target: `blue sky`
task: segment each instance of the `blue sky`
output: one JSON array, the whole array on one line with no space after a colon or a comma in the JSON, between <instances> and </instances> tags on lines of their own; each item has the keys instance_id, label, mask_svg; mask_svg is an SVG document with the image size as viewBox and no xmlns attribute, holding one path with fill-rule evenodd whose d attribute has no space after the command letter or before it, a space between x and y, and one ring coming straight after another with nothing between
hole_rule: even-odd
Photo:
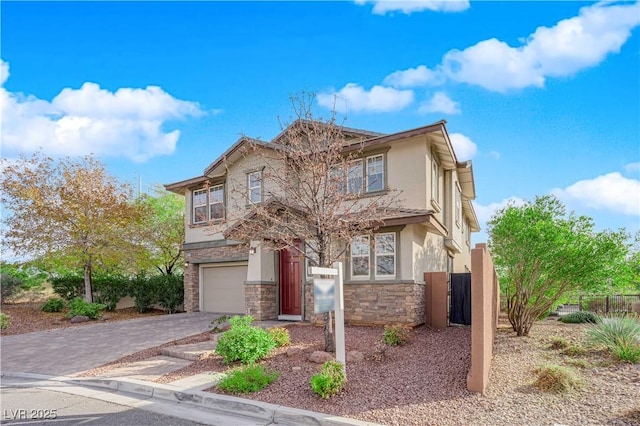
<instances>
[{"instance_id":1,"label":"blue sky","mask_svg":"<svg viewBox=\"0 0 640 426\"><path fill-rule=\"evenodd\" d=\"M318 2L71 2L1 2L0 91L2 157L11 159L39 148L53 156L95 153L119 179L143 184L168 183L194 177L243 134L269 140L280 132L279 118L286 121L292 116L288 96L302 91L317 92L316 114L326 117L335 94L347 126L391 133L445 119L460 160L473 160L477 195L474 205L483 226L493 210L511 200L531 199L536 195L556 193L571 210L594 217L598 228L639 230L640 224L640 4L631 2L468 2L464 1ZM487 236L481 232L474 240L483 241Z\"/></svg>"}]
</instances>

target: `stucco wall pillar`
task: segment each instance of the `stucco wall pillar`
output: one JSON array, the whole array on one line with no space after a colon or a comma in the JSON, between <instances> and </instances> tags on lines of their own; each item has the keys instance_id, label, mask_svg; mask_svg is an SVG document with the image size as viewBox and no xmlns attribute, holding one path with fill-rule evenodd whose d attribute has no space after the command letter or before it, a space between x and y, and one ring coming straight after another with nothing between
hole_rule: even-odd
<instances>
[{"instance_id":1,"label":"stucco wall pillar","mask_svg":"<svg viewBox=\"0 0 640 426\"><path fill-rule=\"evenodd\" d=\"M448 274L445 272L428 272L423 274L426 285L425 294L425 321L426 325L432 328L439 329L446 328L448 325L447 310L448 312Z\"/></svg>"}]
</instances>

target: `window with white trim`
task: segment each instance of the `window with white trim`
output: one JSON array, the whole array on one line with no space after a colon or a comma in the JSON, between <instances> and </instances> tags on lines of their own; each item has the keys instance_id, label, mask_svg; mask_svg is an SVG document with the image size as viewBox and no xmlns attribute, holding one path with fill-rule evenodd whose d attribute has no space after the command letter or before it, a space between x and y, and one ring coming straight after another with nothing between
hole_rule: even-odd
<instances>
[{"instance_id":1,"label":"window with white trim","mask_svg":"<svg viewBox=\"0 0 640 426\"><path fill-rule=\"evenodd\" d=\"M363 182L363 163L361 159L357 160L350 161L347 167L347 192L350 194L359 194L362 192Z\"/></svg>"},{"instance_id":2,"label":"window with white trim","mask_svg":"<svg viewBox=\"0 0 640 426\"><path fill-rule=\"evenodd\" d=\"M367 164L367 186L366 191L369 192L380 191L384 189L384 157L383 153L378 155L371 156L366 158Z\"/></svg>"},{"instance_id":3,"label":"window with white trim","mask_svg":"<svg viewBox=\"0 0 640 426\"><path fill-rule=\"evenodd\" d=\"M354 238L351 244L351 278L368 278L370 275L370 237L365 235L366 236L359 236Z\"/></svg>"},{"instance_id":4,"label":"window with white trim","mask_svg":"<svg viewBox=\"0 0 640 426\"><path fill-rule=\"evenodd\" d=\"M261 171L256 171L247 174L248 196L249 201L254 204L262 202L262 175Z\"/></svg>"},{"instance_id":5,"label":"window with white trim","mask_svg":"<svg viewBox=\"0 0 640 426\"><path fill-rule=\"evenodd\" d=\"M202 189L193 191L192 206L193 204L193 223L200 223L208 221L207 214L207 189Z\"/></svg>"},{"instance_id":6,"label":"window with white trim","mask_svg":"<svg viewBox=\"0 0 640 426\"><path fill-rule=\"evenodd\" d=\"M220 220L224 218L225 211L224 206L224 185L217 185L210 188L209 195L209 216L210 220Z\"/></svg>"},{"instance_id":7,"label":"window with white trim","mask_svg":"<svg viewBox=\"0 0 640 426\"><path fill-rule=\"evenodd\" d=\"M224 185L222 184L210 187L208 192L206 188L192 191L192 205L193 210L192 223L196 224L206 222L212 220L219 220L224 219L225 215L224 198Z\"/></svg>"},{"instance_id":8,"label":"window with white trim","mask_svg":"<svg viewBox=\"0 0 640 426\"><path fill-rule=\"evenodd\" d=\"M380 233L375 235L375 274L376 278L381 277L395 277L396 273L396 233Z\"/></svg>"},{"instance_id":9,"label":"window with white trim","mask_svg":"<svg viewBox=\"0 0 640 426\"><path fill-rule=\"evenodd\" d=\"M431 188L431 198L436 202L440 203L440 187L439 183L440 167L434 152L432 155L432 165Z\"/></svg>"}]
</instances>

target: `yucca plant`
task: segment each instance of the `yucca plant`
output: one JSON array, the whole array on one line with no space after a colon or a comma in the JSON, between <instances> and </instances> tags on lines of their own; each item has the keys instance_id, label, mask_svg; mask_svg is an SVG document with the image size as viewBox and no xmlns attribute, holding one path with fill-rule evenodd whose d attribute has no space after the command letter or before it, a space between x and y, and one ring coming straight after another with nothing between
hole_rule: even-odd
<instances>
[{"instance_id":1,"label":"yucca plant","mask_svg":"<svg viewBox=\"0 0 640 426\"><path fill-rule=\"evenodd\" d=\"M605 318L598 324L593 326L589 329L589 337L591 342L605 347L620 360L635 363L640 362L640 319L636 316L624 316Z\"/></svg>"}]
</instances>

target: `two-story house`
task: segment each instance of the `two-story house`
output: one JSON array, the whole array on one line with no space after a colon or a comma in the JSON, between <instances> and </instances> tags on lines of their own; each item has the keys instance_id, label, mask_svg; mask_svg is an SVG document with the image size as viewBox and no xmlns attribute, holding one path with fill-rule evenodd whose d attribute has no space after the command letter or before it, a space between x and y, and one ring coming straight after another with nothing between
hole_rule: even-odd
<instances>
[{"instance_id":1,"label":"two-story house","mask_svg":"<svg viewBox=\"0 0 640 426\"><path fill-rule=\"evenodd\" d=\"M340 127L346 141L360 141L361 156L350 162L348 185L354 185L361 195L392 187L402 193L402 204L372 234L353 239L345 254L345 319L351 323L373 324L404 323L416 325L425 322L425 272L470 272L470 234L480 229L471 201L476 197L471 161L458 162L443 120L430 125L392 134L385 134ZM211 223L232 217L231 191L243 191L249 203L263 203L267 182L263 175L265 156L247 155L247 144L269 148L281 143L282 134L269 143L242 137L197 177L165 185L167 190L184 195L186 200L185 267L185 310L253 315L257 319L317 320L319 316L313 314L313 286L307 274L304 258L292 250L270 251L253 242L227 240L224 232L212 231Z\"/></svg>"}]
</instances>

